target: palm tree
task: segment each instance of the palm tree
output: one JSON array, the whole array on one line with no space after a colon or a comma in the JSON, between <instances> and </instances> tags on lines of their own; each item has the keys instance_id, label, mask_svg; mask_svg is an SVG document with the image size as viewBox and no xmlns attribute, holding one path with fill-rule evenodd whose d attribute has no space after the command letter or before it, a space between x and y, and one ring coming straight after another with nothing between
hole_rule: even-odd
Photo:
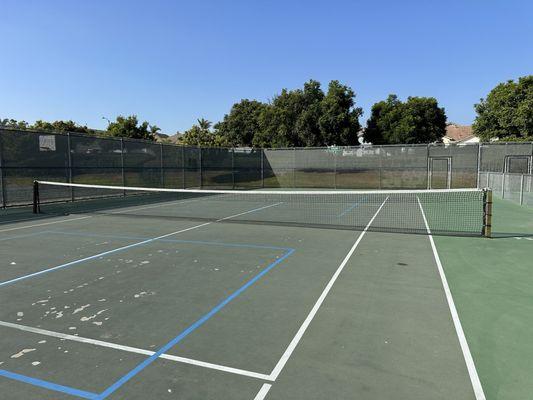
<instances>
[{"instance_id":1,"label":"palm tree","mask_svg":"<svg viewBox=\"0 0 533 400\"><path fill-rule=\"evenodd\" d=\"M199 127L203 130L209 130L213 123L203 118L201 118L197 120Z\"/></svg>"}]
</instances>

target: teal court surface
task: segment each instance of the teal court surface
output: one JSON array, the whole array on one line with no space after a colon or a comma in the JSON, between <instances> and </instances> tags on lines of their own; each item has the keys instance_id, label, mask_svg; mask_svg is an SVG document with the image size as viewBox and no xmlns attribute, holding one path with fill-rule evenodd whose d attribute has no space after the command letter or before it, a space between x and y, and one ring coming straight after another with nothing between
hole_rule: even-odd
<instances>
[{"instance_id":1,"label":"teal court surface","mask_svg":"<svg viewBox=\"0 0 533 400\"><path fill-rule=\"evenodd\" d=\"M404 205L404 218L396 224L411 223L427 231L413 234L374 231L372 227L390 226L399 205L382 196L381 201L329 207L326 214L342 220L355 213L363 226L358 231L337 227L271 224L238 223L241 216L285 210L276 202L261 204L236 203L231 207L217 209L216 217L204 220L143 215L135 218L117 211L110 213L72 213L65 215L5 211L0 226L0 395L1 399L278 399L525 399L533 393L531 358L533 354L533 305L531 267L533 220L531 210L499 201L495 204L495 217L501 213L500 227L509 234L494 238L429 235L432 225L440 223L423 203ZM145 207L145 211L159 209L157 203Z\"/></svg>"}]
</instances>

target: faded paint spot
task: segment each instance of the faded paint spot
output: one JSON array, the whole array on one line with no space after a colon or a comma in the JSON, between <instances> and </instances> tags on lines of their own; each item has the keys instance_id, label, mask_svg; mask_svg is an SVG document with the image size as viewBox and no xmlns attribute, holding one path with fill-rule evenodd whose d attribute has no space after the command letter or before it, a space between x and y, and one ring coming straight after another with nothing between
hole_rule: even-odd
<instances>
[{"instance_id":1,"label":"faded paint spot","mask_svg":"<svg viewBox=\"0 0 533 400\"><path fill-rule=\"evenodd\" d=\"M90 307L90 304L87 304L78 308L73 311L73 315L77 313L82 311L88 307Z\"/></svg>"},{"instance_id":2,"label":"faded paint spot","mask_svg":"<svg viewBox=\"0 0 533 400\"><path fill-rule=\"evenodd\" d=\"M37 349L31 348L27 348L29 349L24 349L20 351L20 352L13 355L10 358L14 359L22 357L25 354L35 351Z\"/></svg>"}]
</instances>

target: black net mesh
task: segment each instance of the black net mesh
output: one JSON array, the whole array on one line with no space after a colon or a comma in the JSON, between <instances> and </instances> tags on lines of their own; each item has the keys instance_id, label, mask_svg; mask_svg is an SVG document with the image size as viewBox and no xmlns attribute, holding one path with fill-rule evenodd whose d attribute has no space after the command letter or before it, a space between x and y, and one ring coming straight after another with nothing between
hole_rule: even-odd
<instances>
[{"instance_id":1,"label":"black net mesh","mask_svg":"<svg viewBox=\"0 0 533 400\"><path fill-rule=\"evenodd\" d=\"M436 191L326 191L322 190L304 191L282 191L200 190L173 189L94 187L86 185L84 191L95 190L94 201L76 197L74 202L62 202L71 184L58 185L57 183L42 182L37 186L39 203L36 208L45 213L77 213L94 212L143 217L175 218L221 222L244 222L342 229L371 229L390 232L427 233L429 228L433 233L448 234L482 235L484 226L485 191L473 189ZM103 189L108 191L107 198L99 198Z\"/></svg>"}]
</instances>

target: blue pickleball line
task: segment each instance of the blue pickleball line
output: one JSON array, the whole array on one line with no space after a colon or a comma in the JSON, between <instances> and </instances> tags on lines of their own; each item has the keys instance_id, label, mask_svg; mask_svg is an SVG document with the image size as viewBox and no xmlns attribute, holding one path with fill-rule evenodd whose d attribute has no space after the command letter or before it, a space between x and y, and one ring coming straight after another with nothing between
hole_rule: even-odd
<instances>
[{"instance_id":1,"label":"blue pickleball line","mask_svg":"<svg viewBox=\"0 0 533 400\"><path fill-rule=\"evenodd\" d=\"M0 375L10 379L15 380L35 386L41 387L46 389L64 393L70 395L92 400L96 399L99 395L95 393L85 391L43 380L19 374L5 370L0 370Z\"/></svg>"},{"instance_id":2,"label":"blue pickleball line","mask_svg":"<svg viewBox=\"0 0 533 400\"><path fill-rule=\"evenodd\" d=\"M95 399L100 400L105 399L138 374L157 359L164 353L174 346L205 323L227 305L251 286L272 269L292 254L296 249L290 249L281 257L269 265L258 274L247 282L204 315L157 351L151 356L146 359L110 386Z\"/></svg>"}]
</instances>

